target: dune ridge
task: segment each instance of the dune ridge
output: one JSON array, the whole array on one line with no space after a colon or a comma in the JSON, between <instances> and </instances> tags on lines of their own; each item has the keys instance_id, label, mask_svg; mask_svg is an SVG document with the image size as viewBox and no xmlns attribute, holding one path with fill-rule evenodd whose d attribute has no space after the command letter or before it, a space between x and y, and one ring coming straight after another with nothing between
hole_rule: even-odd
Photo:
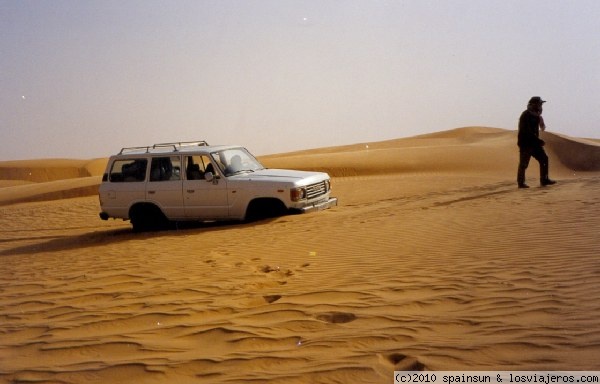
<instances>
[{"instance_id":1,"label":"dune ridge","mask_svg":"<svg viewBox=\"0 0 600 384\"><path fill-rule=\"evenodd\" d=\"M106 383L111 382L165 383L220 383L243 382L288 383L391 383L393 370L595 370L600 352L600 302L599 283L600 172L577 170L589 159L576 157L576 164L564 165L558 154L578 139L545 136L558 184L551 187L516 188L514 178L516 164L514 132L476 128L372 144L367 148L324 149L269 157L264 162L302 167L321 164L343 174L333 179L333 190L341 205L319 213L285 216L250 224L205 224L161 232L133 233L127 221L100 221L96 195L1 205L0 211L0 382ZM597 145L582 141L593 157ZM528 177L535 181L537 171L529 170ZM69 180L55 180L56 189ZM94 176L81 178L97 184Z\"/></svg>"}]
</instances>

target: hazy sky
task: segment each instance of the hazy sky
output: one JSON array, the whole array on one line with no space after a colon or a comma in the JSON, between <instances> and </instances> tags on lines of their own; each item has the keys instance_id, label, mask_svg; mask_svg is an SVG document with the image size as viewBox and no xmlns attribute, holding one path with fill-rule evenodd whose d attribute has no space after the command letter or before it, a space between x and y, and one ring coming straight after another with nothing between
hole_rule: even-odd
<instances>
[{"instance_id":1,"label":"hazy sky","mask_svg":"<svg viewBox=\"0 0 600 384\"><path fill-rule=\"evenodd\" d=\"M544 115L549 130L577 137L599 137L600 105L600 0L470 0L409 1L345 0L195 0L191 1L117 0L0 0L0 160L35 158L83 158L106 157L125 147L186 140L206 140L212 144L242 144L258 155L295 150L398 138L472 125L516 129L516 122L531 95L541 95L546 101Z\"/></svg>"}]
</instances>

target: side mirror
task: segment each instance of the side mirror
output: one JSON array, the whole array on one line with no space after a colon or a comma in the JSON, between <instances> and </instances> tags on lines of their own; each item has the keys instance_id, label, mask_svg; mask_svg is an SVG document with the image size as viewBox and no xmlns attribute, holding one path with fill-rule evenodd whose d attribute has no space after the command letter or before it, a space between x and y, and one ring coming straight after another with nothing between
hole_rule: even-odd
<instances>
[{"instance_id":1,"label":"side mirror","mask_svg":"<svg viewBox=\"0 0 600 384\"><path fill-rule=\"evenodd\" d=\"M210 183L211 182L213 182L214 178L214 174L211 172L206 172L204 175L205 180Z\"/></svg>"}]
</instances>

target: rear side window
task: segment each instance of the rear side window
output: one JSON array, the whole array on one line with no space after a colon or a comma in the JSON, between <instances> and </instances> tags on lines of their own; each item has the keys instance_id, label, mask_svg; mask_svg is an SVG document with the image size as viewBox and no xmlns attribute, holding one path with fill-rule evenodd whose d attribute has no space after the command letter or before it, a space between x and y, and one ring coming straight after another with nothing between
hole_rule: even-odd
<instances>
[{"instance_id":1,"label":"rear side window","mask_svg":"<svg viewBox=\"0 0 600 384\"><path fill-rule=\"evenodd\" d=\"M152 158L151 168L150 175L150 181L153 182L181 180L181 161L179 156L170 156L168 157L158 157Z\"/></svg>"},{"instance_id":2,"label":"rear side window","mask_svg":"<svg viewBox=\"0 0 600 384\"><path fill-rule=\"evenodd\" d=\"M124 159L114 161L109 174L109 182L142 182L146 179L147 159Z\"/></svg>"}]
</instances>

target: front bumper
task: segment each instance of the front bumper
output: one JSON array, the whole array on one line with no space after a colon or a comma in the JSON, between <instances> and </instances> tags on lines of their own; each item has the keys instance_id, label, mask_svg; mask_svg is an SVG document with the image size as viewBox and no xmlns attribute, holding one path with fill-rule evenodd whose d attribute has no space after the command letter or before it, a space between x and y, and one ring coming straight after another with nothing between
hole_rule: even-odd
<instances>
[{"instance_id":1,"label":"front bumper","mask_svg":"<svg viewBox=\"0 0 600 384\"><path fill-rule=\"evenodd\" d=\"M299 209L300 212L305 213L315 211L323 210L338 205L338 199L335 197L331 197L327 200L318 201L312 204L303 207Z\"/></svg>"}]
</instances>

